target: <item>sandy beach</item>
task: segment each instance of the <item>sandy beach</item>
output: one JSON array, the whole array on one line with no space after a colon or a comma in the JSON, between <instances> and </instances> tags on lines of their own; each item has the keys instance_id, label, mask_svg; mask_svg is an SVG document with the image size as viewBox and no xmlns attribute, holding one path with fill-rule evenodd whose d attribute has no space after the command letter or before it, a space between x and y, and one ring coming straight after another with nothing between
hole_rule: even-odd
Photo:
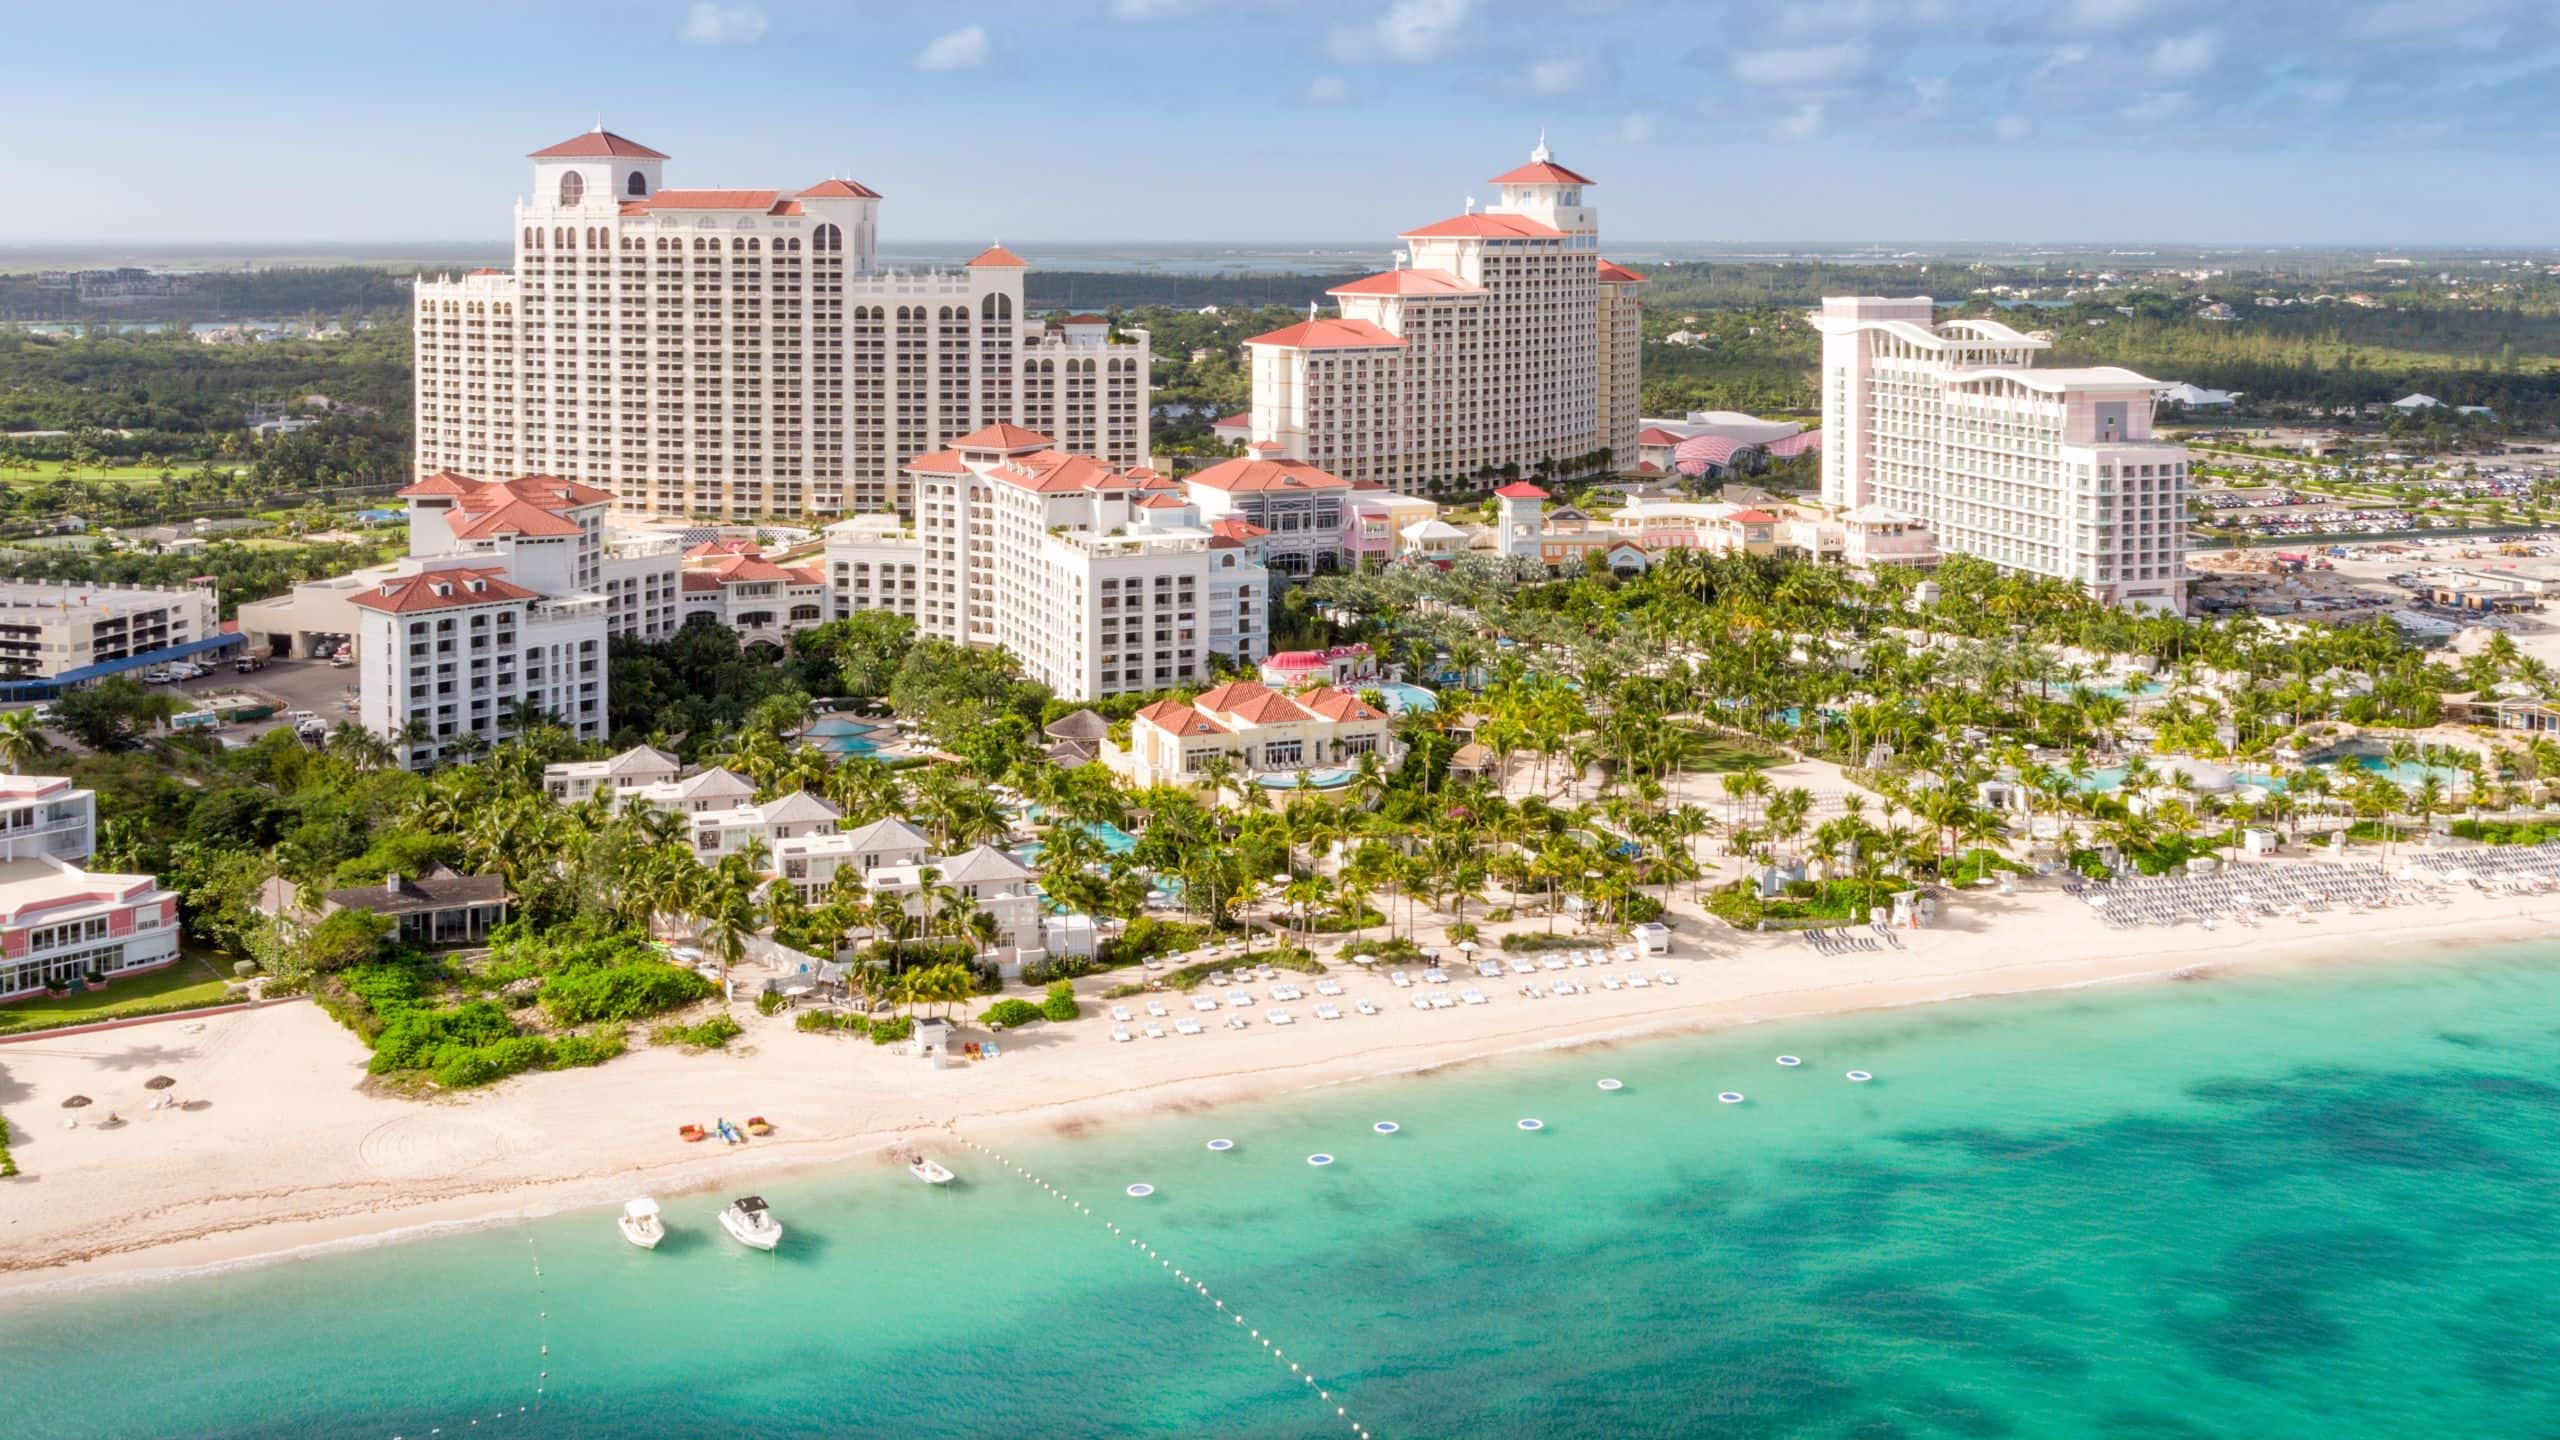
<instances>
[{"instance_id":1,"label":"sandy beach","mask_svg":"<svg viewBox=\"0 0 2560 1440\"><path fill-rule=\"evenodd\" d=\"M2109 931L2054 888L2010 895L1969 897L1941 928L1904 933L1906 947L1823 956L1792 936L1686 932L1671 957L1642 965L1679 981L1638 991L1592 988L1584 995L1527 1000L1513 983L1479 982L1492 1003L1421 1013L1386 978L1339 965L1345 1019L1318 1023L1310 995L1286 1029L1258 1021L1248 1029L1116 1044L1099 993L1131 972L1089 978L1085 1019L1008 1036L1001 1059L942 1068L853 1039L805 1034L736 1006L748 1032L725 1054L646 1050L595 1069L526 1076L469 1096L419 1101L368 1092L361 1045L308 1003L0 1046L0 1104L23 1175L0 1184L0 1295L215 1267L654 1194L732 1187L777 1168L889 1161L892 1146L952 1154L947 1131L987 1140L1037 1127L1067 1133L1125 1118L1458 1064L1524 1050L1621 1040L1776 1019L2236 969L2366 961L2545 934L2560 917L2560 897L2500 898L2464 893L2434 905L2240 928ZM681 1143L680 1122L765 1115L776 1133L741 1147ZM194 1108L150 1110L146 1079L165 1072ZM1376 1017L1350 1012L1363 994L1379 1004ZM61 1108L74 1092L95 1099L86 1110ZM109 1110L128 1123L99 1129Z\"/></svg>"}]
</instances>

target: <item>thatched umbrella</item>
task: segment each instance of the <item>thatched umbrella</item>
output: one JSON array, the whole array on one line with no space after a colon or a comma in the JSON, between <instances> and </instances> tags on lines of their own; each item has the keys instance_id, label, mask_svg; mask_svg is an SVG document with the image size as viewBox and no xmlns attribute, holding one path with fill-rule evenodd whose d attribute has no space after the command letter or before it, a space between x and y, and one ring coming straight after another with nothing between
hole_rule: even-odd
<instances>
[{"instance_id":1,"label":"thatched umbrella","mask_svg":"<svg viewBox=\"0 0 2560 1440\"><path fill-rule=\"evenodd\" d=\"M80 1108L88 1106L94 1103L88 1096L75 1094L62 1102L63 1108Z\"/></svg>"},{"instance_id":2,"label":"thatched umbrella","mask_svg":"<svg viewBox=\"0 0 2560 1440\"><path fill-rule=\"evenodd\" d=\"M164 1090L174 1087L177 1082L174 1077L163 1075L157 1075L144 1082L144 1088L155 1091Z\"/></svg>"}]
</instances>

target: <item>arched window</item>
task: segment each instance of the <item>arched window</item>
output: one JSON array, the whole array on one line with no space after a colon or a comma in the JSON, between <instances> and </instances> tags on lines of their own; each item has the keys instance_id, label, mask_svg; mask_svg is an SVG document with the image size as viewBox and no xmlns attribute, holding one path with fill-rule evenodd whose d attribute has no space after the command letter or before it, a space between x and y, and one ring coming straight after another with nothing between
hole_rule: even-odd
<instances>
[{"instance_id":1,"label":"arched window","mask_svg":"<svg viewBox=\"0 0 2560 1440\"><path fill-rule=\"evenodd\" d=\"M564 208L575 206L581 203L584 191L584 180L579 172L572 170L563 174L559 186L559 205Z\"/></svg>"},{"instance_id":2,"label":"arched window","mask_svg":"<svg viewBox=\"0 0 2560 1440\"><path fill-rule=\"evenodd\" d=\"M841 250L842 240L841 229L835 225L830 223L821 225L813 232L811 249L821 252L837 252Z\"/></svg>"},{"instance_id":3,"label":"arched window","mask_svg":"<svg viewBox=\"0 0 2560 1440\"><path fill-rule=\"evenodd\" d=\"M647 193L647 182L644 173L634 169L627 177L625 191L629 197L644 197Z\"/></svg>"}]
</instances>

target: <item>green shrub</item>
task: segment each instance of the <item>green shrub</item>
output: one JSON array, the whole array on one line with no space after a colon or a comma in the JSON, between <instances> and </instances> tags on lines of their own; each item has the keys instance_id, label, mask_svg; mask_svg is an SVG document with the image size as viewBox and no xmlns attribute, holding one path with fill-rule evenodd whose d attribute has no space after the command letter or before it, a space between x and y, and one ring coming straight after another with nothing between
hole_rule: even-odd
<instances>
[{"instance_id":1,"label":"green shrub","mask_svg":"<svg viewBox=\"0 0 2560 1440\"><path fill-rule=\"evenodd\" d=\"M743 1032L743 1027L733 1018L725 1013L718 1013L691 1025L663 1024L653 1028L649 1034L653 1044L663 1046L679 1046L692 1051L701 1051L723 1047Z\"/></svg>"},{"instance_id":2,"label":"green shrub","mask_svg":"<svg viewBox=\"0 0 2560 1440\"><path fill-rule=\"evenodd\" d=\"M1009 998L996 1002L980 1015L981 1022L997 1029L1017 1029L1043 1019L1047 1015L1046 1007L1018 998ZM1068 1018L1073 1018L1072 1009Z\"/></svg>"},{"instance_id":3,"label":"green shrub","mask_svg":"<svg viewBox=\"0 0 2560 1440\"><path fill-rule=\"evenodd\" d=\"M1094 968L1113 968L1138 963L1154 956L1192 948L1210 938L1210 929L1204 925L1149 916L1141 916L1130 921L1121 933L1104 940L1099 944ZM1024 979L1039 984L1049 976L1033 977L1026 966Z\"/></svg>"},{"instance_id":4,"label":"green shrub","mask_svg":"<svg viewBox=\"0 0 2560 1440\"><path fill-rule=\"evenodd\" d=\"M1054 1022L1071 1021L1079 1017L1080 1009L1071 981L1062 979L1049 985L1044 1003L1038 1008L1043 1017Z\"/></svg>"},{"instance_id":5,"label":"green shrub","mask_svg":"<svg viewBox=\"0 0 2560 1440\"><path fill-rule=\"evenodd\" d=\"M907 1015L873 1020L870 1029L870 1038L875 1045L886 1045L908 1039L912 1032L912 1020Z\"/></svg>"},{"instance_id":6,"label":"green shrub","mask_svg":"<svg viewBox=\"0 0 2560 1440\"><path fill-rule=\"evenodd\" d=\"M544 1013L556 1024L566 1026L608 1021L628 1023L677 1009L715 995L718 987L692 970L656 959L642 959L608 966L580 968L552 974L543 983L538 996Z\"/></svg>"},{"instance_id":7,"label":"green shrub","mask_svg":"<svg viewBox=\"0 0 2560 1440\"><path fill-rule=\"evenodd\" d=\"M20 1172L11 1156L7 1142L8 1132L5 1117L0 1117L0 1178L14 1177Z\"/></svg>"},{"instance_id":8,"label":"green shrub","mask_svg":"<svg viewBox=\"0 0 2560 1440\"><path fill-rule=\"evenodd\" d=\"M869 1034L872 1022L868 1017L850 1012L811 1010L801 1012L795 1019L795 1029L805 1033L842 1033Z\"/></svg>"},{"instance_id":9,"label":"green shrub","mask_svg":"<svg viewBox=\"0 0 2560 1440\"><path fill-rule=\"evenodd\" d=\"M759 1014L769 1017L780 1012L788 1003L786 997L776 991L764 991L757 996L755 1006Z\"/></svg>"},{"instance_id":10,"label":"green shrub","mask_svg":"<svg viewBox=\"0 0 2560 1440\"><path fill-rule=\"evenodd\" d=\"M627 1047L625 1035L617 1029L567 1035L555 1042L547 1068L554 1069L577 1068L601 1064L624 1053Z\"/></svg>"}]
</instances>

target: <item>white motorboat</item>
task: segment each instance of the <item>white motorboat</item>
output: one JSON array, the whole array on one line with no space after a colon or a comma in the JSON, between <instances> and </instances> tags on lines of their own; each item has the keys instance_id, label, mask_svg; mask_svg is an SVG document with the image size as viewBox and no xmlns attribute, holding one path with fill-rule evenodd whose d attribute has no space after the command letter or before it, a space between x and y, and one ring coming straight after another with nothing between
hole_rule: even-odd
<instances>
[{"instance_id":1,"label":"white motorboat","mask_svg":"<svg viewBox=\"0 0 2560 1440\"><path fill-rule=\"evenodd\" d=\"M760 1196L745 1196L732 1201L718 1216L722 1227L741 1244L764 1251L776 1249L783 1235L783 1227L772 1215L766 1202Z\"/></svg>"},{"instance_id":2,"label":"white motorboat","mask_svg":"<svg viewBox=\"0 0 2560 1440\"><path fill-rule=\"evenodd\" d=\"M956 1177L953 1171L936 1161L920 1155L911 1157L909 1167L910 1173L923 1182L932 1185L950 1184Z\"/></svg>"},{"instance_id":3,"label":"white motorboat","mask_svg":"<svg viewBox=\"0 0 2560 1440\"><path fill-rule=\"evenodd\" d=\"M623 1238L631 1244L645 1250L654 1250L665 1236L659 1205L654 1199L643 1197L627 1201L622 1213L616 1221Z\"/></svg>"}]
</instances>

